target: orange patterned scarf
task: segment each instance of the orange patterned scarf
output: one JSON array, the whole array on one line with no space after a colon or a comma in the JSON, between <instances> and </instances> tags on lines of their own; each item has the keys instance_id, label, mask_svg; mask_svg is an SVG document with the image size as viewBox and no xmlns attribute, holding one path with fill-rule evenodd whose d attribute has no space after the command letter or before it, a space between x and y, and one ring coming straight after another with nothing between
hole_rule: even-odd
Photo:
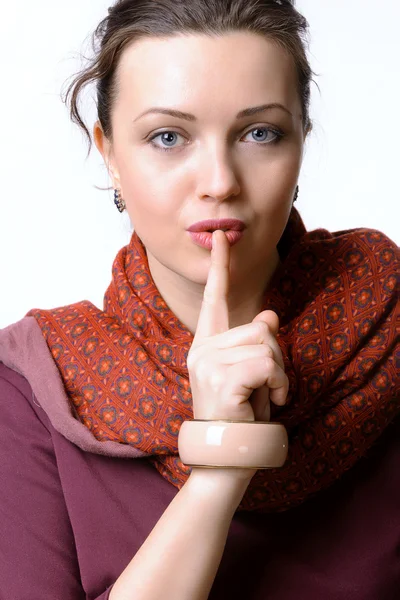
<instances>
[{"instance_id":1,"label":"orange patterned scarf","mask_svg":"<svg viewBox=\"0 0 400 600\"><path fill-rule=\"evenodd\" d=\"M307 233L298 211L294 207L278 247L281 262L266 291L264 309L272 309L279 315L280 329L277 335L290 385L286 406L280 407L271 404L271 420L284 423L290 438L288 459L282 468L256 471L238 509L262 513L287 510L329 486L361 458L400 411L399 392L399 247L380 231L362 228L332 233L322 228ZM140 449L162 476L180 490L192 470L181 463L177 448L177 438L182 421L193 419L191 395L186 359L194 337L164 302L151 277L145 248L135 231L128 245L119 251L113 264L112 281L105 294L103 312L87 300L52 310L33 309L26 314L36 318L60 373L75 415L90 431L97 440L128 444Z\"/></svg>"}]
</instances>

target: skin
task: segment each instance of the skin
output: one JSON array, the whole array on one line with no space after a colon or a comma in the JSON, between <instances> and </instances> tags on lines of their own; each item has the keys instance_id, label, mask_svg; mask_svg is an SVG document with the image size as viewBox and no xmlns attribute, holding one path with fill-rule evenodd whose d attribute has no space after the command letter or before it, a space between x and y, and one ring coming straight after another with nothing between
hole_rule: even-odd
<instances>
[{"instance_id":1,"label":"skin","mask_svg":"<svg viewBox=\"0 0 400 600\"><path fill-rule=\"evenodd\" d=\"M251 322L262 309L263 293L280 263L276 246L287 224L302 162L306 134L302 125L301 104L297 92L295 67L292 58L270 41L253 33L233 32L218 38L196 35L141 40L128 46L122 55L117 72L119 92L112 110L113 140L106 139L98 121L94 125L94 141L108 168L114 188L120 188L133 227L146 248L150 271L157 288L167 304L184 325L195 335L211 260L209 251L196 245L186 230L199 220L231 217L241 219L247 226L242 240L230 249L229 324L231 328ZM151 114L134 121L144 111L155 106L172 108L191 113L198 118L195 122L167 115ZM235 115L243 109L273 102L283 104L291 114L276 108L237 120ZM281 130L285 135L280 141L272 130ZM148 140L158 133L164 133L153 140L154 146ZM172 148L167 153L157 148Z\"/></svg>"}]
</instances>

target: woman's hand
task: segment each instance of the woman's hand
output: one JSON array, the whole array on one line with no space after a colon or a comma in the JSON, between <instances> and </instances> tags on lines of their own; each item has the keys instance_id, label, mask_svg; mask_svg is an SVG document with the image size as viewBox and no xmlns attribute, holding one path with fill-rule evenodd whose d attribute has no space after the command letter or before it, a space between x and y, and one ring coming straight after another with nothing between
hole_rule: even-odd
<instances>
[{"instance_id":1,"label":"woman's hand","mask_svg":"<svg viewBox=\"0 0 400 600\"><path fill-rule=\"evenodd\" d=\"M199 317L194 339L187 358L187 363L192 394L194 418L208 420L226 419L252 421L268 421L270 417L270 400L280 406L285 404L289 386L289 380L285 373L281 350L276 340L276 335L279 328L279 319L275 312L268 310L260 313L248 324L229 329L229 314L228 307L230 247L225 234L220 230L213 232L213 249L211 253L211 262Z\"/></svg>"}]
</instances>

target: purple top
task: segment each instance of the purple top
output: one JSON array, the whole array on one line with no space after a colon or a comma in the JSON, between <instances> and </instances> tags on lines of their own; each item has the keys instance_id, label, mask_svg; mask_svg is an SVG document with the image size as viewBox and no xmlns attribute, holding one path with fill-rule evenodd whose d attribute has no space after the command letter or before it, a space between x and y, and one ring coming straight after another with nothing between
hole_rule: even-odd
<instances>
[{"instance_id":1,"label":"purple top","mask_svg":"<svg viewBox=\"0 0 400 600\"><path fill-rule=\"evenodd\" d=\"M0 365L0 501L1 523L0 548L0 598L10 600L36 599L45 600L107 600L112 586L150 533L178 490L160 475L146 458L103 455L78 446L55 428L27 379L2 361ZM328 489L295 508L285 512L272 514L238 513L233 518L222 560L208 600L295 600L306 598L310 600L395 600L399 598L400 582L400 419L396 420L381 436L365 457ZM41 370L41 382L46 381Z\"/></svg>"}]
</instances>

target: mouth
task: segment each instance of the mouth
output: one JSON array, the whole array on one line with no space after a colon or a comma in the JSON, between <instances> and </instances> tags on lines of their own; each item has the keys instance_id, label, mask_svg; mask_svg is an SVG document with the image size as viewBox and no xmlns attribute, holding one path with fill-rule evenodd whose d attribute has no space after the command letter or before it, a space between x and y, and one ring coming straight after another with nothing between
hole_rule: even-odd
<instances>
[{"instance_id":1,"label":"mouth","mask_svg":"<svg viewBox=\"0 0 400 600\"><path fill-rule=\"evenodd\" d=\"M218 229L226 232L233 231L243 231L246 226L244 222L238 219L228 218L224 219L211 219L195 223L187 229L190 232L204 232L211 233Z\"/></svg>"},{"instance_id":2,"label":"mouth","mask_svg":"<svg viewBox=\"0 0 400 600\"><path fill-rule=\"evenodd\" d=\"M205 232L212 233L217 230L220 230L224 232L231 231L233 231L227 228L226 229L222 228L214 228L216 229L211 229L205 230Z\"/></svg>"},{"instance_id":3,"label":"mouth","mask_svg":"<svg viewBox=\"0 0 400 600\"><path fill-rule=\"evenodd\" d=\"M192 239L195 244L204 248L211 251L212 247L212 234L214 230L210 231L204 231L196 232L190 231L188 232ZM226 230L225 234L229 244L231 247L238 243L244 235L244 231Z\"/></svg>"}]
</instances>

